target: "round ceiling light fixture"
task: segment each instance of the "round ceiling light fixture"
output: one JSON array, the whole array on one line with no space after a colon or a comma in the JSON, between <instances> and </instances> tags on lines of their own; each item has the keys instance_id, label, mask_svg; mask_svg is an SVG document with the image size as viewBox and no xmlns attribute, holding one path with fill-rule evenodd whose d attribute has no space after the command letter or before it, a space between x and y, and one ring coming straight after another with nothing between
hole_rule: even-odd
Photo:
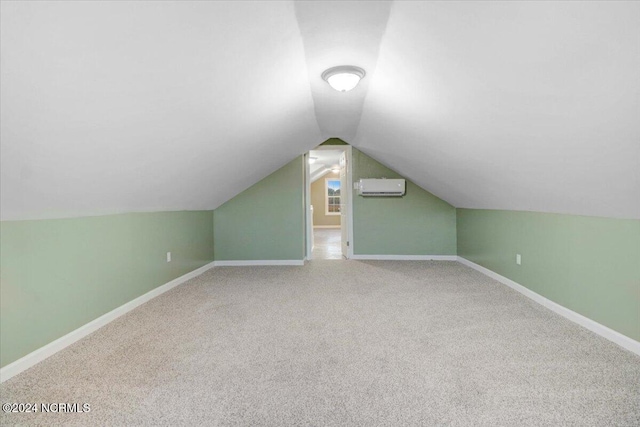
<instances>
[{"instance_id":1,"label":"round ceiling light fixture","mask_svg":"<svg viewBox=\"0 0 640 427\"><path fill-rule=\"evenodd\" d=\"M366 74L362 68L345 64L344 66L338 66L330 68L323 72L321 76L334 89L341 92L346 92L351 90L356 87L359 82Z\"/></svg>"}]
</instances>

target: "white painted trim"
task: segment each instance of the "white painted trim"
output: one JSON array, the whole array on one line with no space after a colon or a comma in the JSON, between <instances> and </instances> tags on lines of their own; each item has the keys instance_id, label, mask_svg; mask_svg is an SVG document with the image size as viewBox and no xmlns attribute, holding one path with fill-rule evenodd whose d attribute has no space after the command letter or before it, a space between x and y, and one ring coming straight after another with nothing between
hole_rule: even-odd
<instances>
[{"instance_id":1,"label":"white painted trim","mask_svg":"<svg viewBox=\"0 0 640 427\"><path fill-rule=\"evenodd\" d=\"M313 243L313 228L312 230L313 219L311 211L311 189L310 166L308 161L309 157L309 152L304 154L304 188L305 196L304 201L305 219L306 251L305 250L306 259L312 259Z\"/></svg>"},{"instance_id":2,"label":"white painted trim","mask_svg":"<svg viewBox=\"0 0 640 427\"><path fill-rule=\"evenodd\" d=\"M44 346L36 350L0 369L0 383L5 381L26 370L49 357L92 333L121 316L129 312L152 299L193 278L200 275L214 266L214 262L211 262L152 290L135 299L124 304L88 323Z\"/></svg>"},{"instance_id":3,"label":"white painted trim","mask_svg":"<svg viewBox=\"0 0 640 427\"><path fill-rule=\"evenodd\" d=\"M348 231L348 237L349 245L347 249L347 259L353 258L354 252L354 244L355 246L354 237L353 198L353 147L349 144L345 150L347 157L347 187L346 192L348 203L347 223Z\"/></svg>"},{"instance_id":4,"label":"white painted trim","mask_svg":"<svg viewBox=\"0 0 640 427\"><path fill-rule=\"evenodd\" d=\"M429 260L446 261L457 261L458 257L454 255L353 255L350 259L361 260L406 260L425 261Z\"/></svg>"},{"instance_id":5,"label":"white painted trim","mask_svg":"<svg viewBox=\"0 0 640 427\"><path fill-rule=\"evenodd\" d=\"M340 177L336 178L325 178L324 193L324 205L325 211L324 215L327 216L339 216L342 214L339 212L329 212L328 208L329 206L329 200L328 189L329 191L328 182L331 181L340 181ZM341 190L341 195L337 197L343 198L342 197L342 188Z\"/></svg>"},{"instance_id":6,"label":"white painted trim","mask_svg":"<svg viewBox=\"0 0 640 427\"><path fill-rule=\"evenodd\" d=\"M350 243L347 252L348 259L353 256L354 241L353 228L353 184L352 175L353 150L351 145L327 145L313 148L312 150L341 150L347 153L348 168L347 169L347 186L348 210L347 217L348 237ZM306 199L305 204L305 208L307 211L307 223L306 227L307 239L307 260L313 260L311 243L313 231L311 226L312 222L309 211L310 199L310 183L307 177L307 184L305 188ZM308 151L305 155L305 177L310 174L310 170L308 162Z\"/></svg>"},{"instance_id":7,"label":"white painted trim","mask_svg":"<svg viewBox=\"0 0 640 427\"><path fill-rule=\"evenodd\" d=\"M213 262L215 266L300 266L304 265L304 260L221 260Z\"/></svg>"},{"instance_id":8,"label":"white painted trim","mask_svg":"<svg viewBox=\"0 0 640 427\"><path fill-rule=\"evenodd\" d=\"M546 298L516 282L462 257L457 256L457 261L478 271L506 285L536 302L560 315L630 351L636 354L640 355L640 342L637 341L567 308Z\"/></svg>"},{"instance_id":9,"label":"white painted trim","mask_svg":"<svg viewBox=\"0 0 640 427\"><path fill-rule=\"evenodd\" d=\"M313 228L316 229L316 228L321 229L339 229L342 227L339 225L314 225Z\"/></svg>"}]
</instances>

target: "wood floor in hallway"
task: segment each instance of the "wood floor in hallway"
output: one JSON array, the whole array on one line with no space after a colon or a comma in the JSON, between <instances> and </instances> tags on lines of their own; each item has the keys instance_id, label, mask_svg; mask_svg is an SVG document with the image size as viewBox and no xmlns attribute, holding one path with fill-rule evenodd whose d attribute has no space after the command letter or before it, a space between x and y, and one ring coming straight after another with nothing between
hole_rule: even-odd
<instances>
[{"instance_id":1,"label":"wood floor in hallway","mask_svg":"<svg viewBox=\"0 0 640 427\"><path fill-rule=\"evenodd\" d=\"M312 259L342 259L341 248L341 228L314 228L314 245L312 253Z\"/></svg>"}]
</instances>

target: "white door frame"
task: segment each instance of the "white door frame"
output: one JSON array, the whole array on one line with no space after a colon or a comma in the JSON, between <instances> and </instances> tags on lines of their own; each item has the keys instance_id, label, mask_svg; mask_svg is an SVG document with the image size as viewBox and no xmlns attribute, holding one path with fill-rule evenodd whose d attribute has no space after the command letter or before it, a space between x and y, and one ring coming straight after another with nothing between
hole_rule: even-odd
<instances>
[{"instance_id":1,"label":"white door frame","mask_svg":"<svg viewBox=\"0 0 640 427\"><path fill-rule=\"evenodd\" d=\"M353 190L352 173L353 169L352 162L352 147L349 145L327 145L314 148L313 150L340 150L346 152L347 162L347 187L346 191L348 208L347 218L348 236L349 241L348 250L348 258L352 258L354 245L353 238ZM311 211L310 213L311 197L310 168L308 160L309 156L309 152L304 154L305 172L305 199L306 221L306 260L312 260L312 244L313 229L311 226Z\"/></svg>"}]
</instances>

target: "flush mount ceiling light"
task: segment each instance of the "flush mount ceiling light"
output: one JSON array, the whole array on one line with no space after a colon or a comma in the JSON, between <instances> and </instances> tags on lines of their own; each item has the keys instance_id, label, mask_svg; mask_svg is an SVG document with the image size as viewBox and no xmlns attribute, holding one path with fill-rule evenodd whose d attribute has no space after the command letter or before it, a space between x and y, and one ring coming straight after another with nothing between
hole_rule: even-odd
<instances>
[{"instance_id":1,"label":"flush mount ceiling light","mask_svg":"<svg viewBox=\"0 0 640 427\"><path fill-rule=\"evenodd\" d=\"M346 65L344 66L337 66L328 69L322 73L322 78L333 88L338 91L343 92L349 91L356 87L359 82L366 74L363 69L355 66Z\"/></svg>"}]
</instances>

